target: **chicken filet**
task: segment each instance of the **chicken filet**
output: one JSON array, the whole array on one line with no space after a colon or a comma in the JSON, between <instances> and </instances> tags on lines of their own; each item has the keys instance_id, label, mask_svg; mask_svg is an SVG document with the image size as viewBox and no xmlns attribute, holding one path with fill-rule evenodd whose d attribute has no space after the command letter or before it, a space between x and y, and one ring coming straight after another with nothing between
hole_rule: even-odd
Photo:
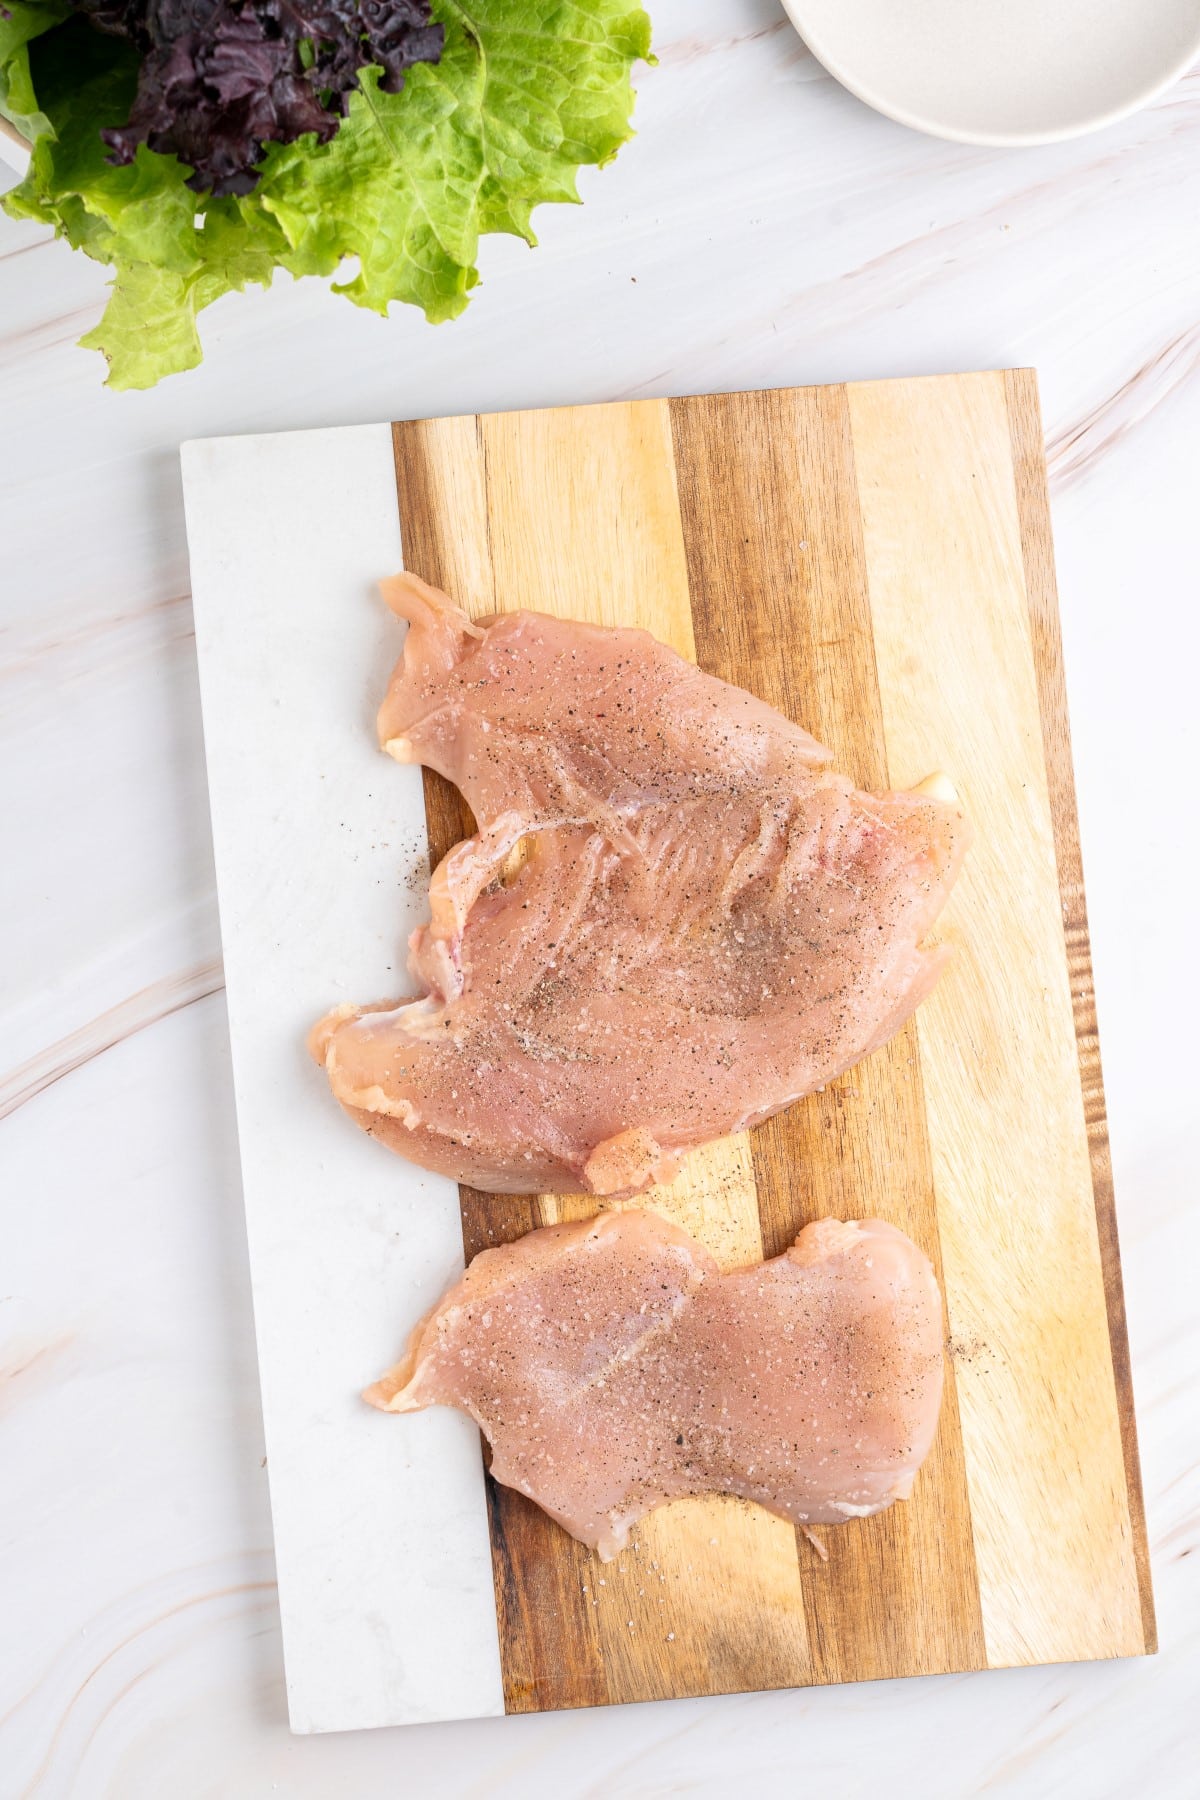
<instances>
[{"instance_id":1,"label":"chicken filet","mask_svg":"<svg viewBox=\"0 0 1200 1800\"><path fill-rule=\"evenodd\" d=\"M415 1162L487 1191L631 1194L670 1177L687 1149L753 1124L827 1082L889 1038L935 982L944 952L921 947L955 877L968 836L958 803L923 793L866 794L828 768L829 754L801 728L746 691L704 673L647 633L517 612L474 623L438 591L404 574L383 589L409 633L378 718L381 743L398 760L430 765L459 786L477 817L477 832L448 853L432 877L429 922L412 936L409 962L416 998L334 1010L309 1037L338 1101L368 1132Z\"/></svg>"},{"instance_id":2,"label":"chicken filet","mask_svg":"<svg viewBox=\"0 0 1200 1800\"><path fill-rule=\"evenodd\" d=\"M630 1209L532 1232L514 1243L483 1251L413 1334L403 1363L365 1392L367 1401L395 1413L451 1405L474 1417L491 1445L493 1477L525 1494L606 1561L625 1545L634 1524L657 1505L677 1497L722 1492L753 1500L802 1527L871 1514L908 1495L936 1430L943 1378L941 1301L932 1268L917 1246L887 1223L825 1220L806 1226L784 1256L723 1275L706 1248L655 1213Z\"/></svg>"}]
</instances>

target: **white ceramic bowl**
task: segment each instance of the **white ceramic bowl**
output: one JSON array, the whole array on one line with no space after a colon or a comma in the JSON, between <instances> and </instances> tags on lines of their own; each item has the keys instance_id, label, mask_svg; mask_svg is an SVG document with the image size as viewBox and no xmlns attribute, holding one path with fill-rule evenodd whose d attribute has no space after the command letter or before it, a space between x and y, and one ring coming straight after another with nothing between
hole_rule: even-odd
<instances>
[{"instance_id":1,"label":"white ceramic bowl","mask_svg":"<svg viewBox=\"0 0 1200 1800\"><path fill-rule=\"evenodd\" d=\"M940 137L978 144L1021 146L1071 138L1110 124L1141 107L1176 80L1200 55L1200 0L783 0L786 9L814 55L846 88L875 109L904 124Z\"/></svg>"}]
</instances>

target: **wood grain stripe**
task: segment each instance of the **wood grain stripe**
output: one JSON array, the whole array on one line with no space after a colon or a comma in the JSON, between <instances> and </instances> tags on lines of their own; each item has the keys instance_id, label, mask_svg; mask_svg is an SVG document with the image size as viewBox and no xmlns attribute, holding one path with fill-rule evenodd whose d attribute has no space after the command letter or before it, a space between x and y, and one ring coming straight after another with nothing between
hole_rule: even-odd
<instances>
[{"instance_id":1,"label":"wood grain stripe","mask_svg":"<svg viewBox=\"0 0 1200 1800\"><path fill-rule=\"evenodd\" d=\"M1136 1428L1130 1359L1080 841L1050 516L1046 500L1046 462L1036 373L1027 369L1004 372L1004 386L1016 499L1054 837L1057 870L1088 1140L1112 1360L1118 1401L1128 1503L1136 1562L1144 1650L1154 1652L1158 1646Z\"/></svg>"},{"instance_id":2,"label":"wood grain stripe","mask_svg":"<svg viewBox=\"0 0 1200 1800\"><path fill-rule=\"evenodd\" d=\"M699 662L711 672L750 688L818 736L860 785L887 788L887 767L845 390L829 388L674 401L672 415ZM984 1650L952 1364L939 1436L911 1502L826 1534L831 1558L823 1565L801 1544L801 1565L815 1680L834 1681L983 1665ZM767 1122L752 1138L766 1253L780 1252L813 1216L886 1217L921 1243L942 1273L915 1032L912 1026L831 1088Z\"/></svg>"},{"instance_id":3,"label":"wood grain stripe","mask_svg":"<svg viewBox=\"0 0 1200 1800\"><path fill-rule=\"evenodd\" d=\"M849 402L889 770L893 781L912 781L953 754L952 773L976 827L976 840L943 922L959 953L916 1019L951 1326L961 1350L958 1390L988 1662L994 1665L1136 1652L1143 1640L1068 976L1003 376L854 387Z\"/></svg>"}]
</instances>

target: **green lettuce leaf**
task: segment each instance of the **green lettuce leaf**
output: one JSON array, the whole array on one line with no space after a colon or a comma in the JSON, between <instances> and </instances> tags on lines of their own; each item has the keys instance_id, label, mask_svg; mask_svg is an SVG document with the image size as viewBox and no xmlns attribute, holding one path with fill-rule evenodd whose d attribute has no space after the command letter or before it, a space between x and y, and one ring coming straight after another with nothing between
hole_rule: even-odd
<instances>
[{"instance_id":1,"label":"green lettuce leaf","mask_svg":"<svg viewBox=\"0 0 1200 1800\"><path fill-rule=\"evenodd\" d=\"M578 167L608 162L631 134L632 64L651 55L647 14L616 0L436 0L433 12L447 28L442 60L412 68L401 95L387 95L369 69L337 135L323 146L311 138L269 148L257 189L242 199L192 194L182 164L142 148L130 167L110 168L97 132L102 124L125 116L136 79L136 60L126 44L97 34L58 0L10 0L8 21L0 19L0 108L34 144L30 171L3 203L12 214L47 222L77 247L113 268L112 298L99 324L82 342L106 355L113 388L145 387L201 360L196 315L220 295L253 282L268 285L279 266L296 276L334 274L349 257L358 265L334 291L383 314L393 300L417 304L432 322L457 317L479 279L476 262L481 234L507 231L534 243L531 211L544 202L576 202Z\"/></svg>"}]
</instances>

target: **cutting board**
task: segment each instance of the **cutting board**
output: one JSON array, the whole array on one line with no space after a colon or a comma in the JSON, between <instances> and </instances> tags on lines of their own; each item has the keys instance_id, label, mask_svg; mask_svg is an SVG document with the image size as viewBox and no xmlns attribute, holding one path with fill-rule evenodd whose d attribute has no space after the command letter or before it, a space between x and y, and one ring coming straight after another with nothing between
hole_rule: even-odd
<instances>
[{"instance_id":1,"label":"cutting board","mask_svg":"<svg viewBox=\"0 0 1200 1800\"><path fill-rule=\"evenodd\" d=\"M271 1145L292 1134L279 1107L332 1110L318 1078L270 1097L243 1054L272 999L253 958L278 959L279 920L254 907L255 868L269 853L334 901L310 830L291 821L278 846L247 762L247 706L266 731L281 699L262 671L283 610L292 658L312 657L302 702L330 736L364 733L397 644L382 624L362 637L362 701L335 715L339 618L364 635L365 604L317 591L300 566L303 507L273 474L283 439L189 446L188 507L237 1079L269 1445L285 1447L288 1493L272 1480L294 1724L307 1728L501 1709L511 1712L1145 1653L1155 1640L1074 796L1035 375L1004 372L398 423L384 434L311 434L311 454L338 476L347 557L398 520L404 562L478 615L517 606L648 629L711 672L753 690L819 737L860 786L885 790L948 771L974 823L975 844L937 933L956 951L935 993L892 1043L835 1083L755 1130L696 1153L674 1183L643 1198L701 1237L726 1267L779 1253L810 1218L880 1215L909 1233L933 1259L946 1299L947 1384L938 1438L909 1503L823 1533L827 1557L780 1519L731 1498L679 1501L646 1519L619 1560L605 1567L522 1497L483 1476L477 1439L418 1437L429 1416L346 1426L341 1503L373 1509L363 1482L388 1481L390 1505L434 1483L466 1520L454 1542L435 1520L420 1540L390 1530L360 1570L342 1547L333 1561L344 1662L370 1660L374 1626L354 1638L354 1611L380 1612L380 1564L418 1559L459 1593L456 1627L475 1676L446 1667L416 1705L385 1680L366 1708L326 1703L339 1682L313 1648L331 1572L314 1519L339 1502L327 1470L329 1417L295 1403L295 1359L316 1315L279 1299L281 1256L293 1278L329 1284L303 1248L278 1249L286 1218L258 1153L263 1111L275 1108ZM594 1212L594 1197L498 1198L418 1177L339 1121L320 1125L321 1191L350 1184L336 1230L359 1235L354 1194L372 1186L358 1268L373 1332L382 1329L384 1296L371 1261L406 1256L416 1286L355 1381L378 1374L443 1276L449 1207L467 1256L539 1225ZM355 916L355 883L385 882L395 920L374 930L374 979L344 986L359 1001L395 990L396 947L421 894L395 901L396 848L378 849L393 786L416 773L375 765L356 787L348 766L334 811L349 812L356 859L340 864L335 909L343 939ZM405 799L435 861L471 825L459 795L429 772ZM317 1016L341 984L307 944L303 969L285 950L280 981ZM426 1599L405 1591L386 1621L395 1643L437 1664ZM236 494L250 444L277 528L266 535ZM384 1470L358 1447L381 1431L406 1442L404 1467ZM245 575L267 540L282 561L248 611ZM332 963L346 955L316 916L306 922ZM306 818L296 775L280 761L276 782ZM376 1228L402 1190L390 1236ZM235 649L248 629L262 655Z\"/></svg>"}]
</instances>

